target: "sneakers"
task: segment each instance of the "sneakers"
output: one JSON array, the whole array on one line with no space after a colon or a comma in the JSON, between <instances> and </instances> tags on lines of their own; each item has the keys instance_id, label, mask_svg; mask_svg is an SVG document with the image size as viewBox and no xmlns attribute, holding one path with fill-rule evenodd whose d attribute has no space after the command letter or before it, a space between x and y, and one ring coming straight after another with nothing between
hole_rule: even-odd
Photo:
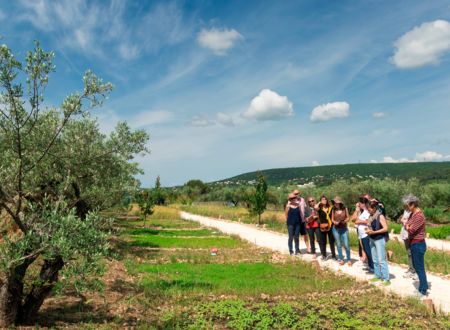
<instances>
[{"instance_id":1,"label":"sneakers","mask_svg":"<svg viewBox=\"0 0 450 330\"><path fill-rule=\"evenodd\" d=\"M417 279L417 274L412 272L408 270L403 276L403 278L408 278Z\"/></svg>"},{"instance_id":2,"label":"sneakers","mask_svg":"<svg viewBox=\"0 0 450 330\"><path fill-rule=\"evenodd\" d=\"M343 260L339 260L339 265L342 265L340 266L344 265L344 261Z\"/></svg>"},{"instance_id":3,"label":"sneakers","mask_svg":"<svg viewBox=\"0 0 450 330\"><path fill-rule=\"evenodd\" d=\"M428 297L428 292L424 293L417 291L415 295L416 298L420 299L424 299Z\"/></svg>"},{"instance_id":4,"label":"sneakers","mask_svg":"<svg viewBox=\"0 0 450 330\"><path fill-rule=\"evenodd\" d=\"M377 277L375 277L371 279L370 282L375 282L373 283L381 281L381 279Z\"/></svg>"},{"instance_id":5,"label":"sneakers","mask_svg":"<svg viewBox=\"0 0 450 330\"><path fill-rule=\"evenodd\" d=\"M391 283L391 281L389 280L383 280L382 283L383 286L389 286Z\"/></svg>"}]
</instances>

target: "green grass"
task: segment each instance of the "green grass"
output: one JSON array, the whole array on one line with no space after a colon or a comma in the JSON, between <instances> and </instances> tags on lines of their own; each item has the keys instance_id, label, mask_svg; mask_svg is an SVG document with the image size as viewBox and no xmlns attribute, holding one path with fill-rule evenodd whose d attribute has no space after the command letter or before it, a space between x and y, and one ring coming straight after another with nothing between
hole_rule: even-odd
<instances>
[{"instance_id":1,"label":"green grass","mask_svg":"<svg viewBox=\"0 0 450 330\"><path fill-rule=\"evenodd\" d=\"M428 226L426 227L426 231L429 235L430 238L439 239L447 239L450 235L450 225L442 225L438 226ZM395 234L400 234L400 233L402 226L401 224L393 222L389 222L388 226L390 232L393 228Z\"/></svg>"},{"instance_id":2,"label":"green grass","mask_svg":"<svg viewBox=\"0 0 450 330\"><path fill-rule=\"evenodd\" d=\"M352 279L323 270L318 272L311 265L289 257L273 258L273 254L234 238L210 237L178 238L173 236L181 234L192 237L197 234L211 235L208 230L185 230L187 221L164 219L161 222L176 223L184 230L162 230L154 228L129 227L120 233L128 240L137 240L145 246L153 244L162 247L180 247L176 250L155 249L151 250L129 249L127 268L137 281L136 291L133 295L133 304L140 304L146 312L141 315L137 328L148 329L327 329L386 329L399 328L422 329L449 329L449 317L440 315L431 315L415 300L405 300L393 295L387 295L376 288L365 283L355 283ZM231 242L232 247L219 248L219 256L211 257L209 251L189 250L193 248L210 247L213 242L216 247L218 242ZM132 253L136 250L142 251L138 260ZM352 235L352 244L357 243L356 235Z\"/></svg>"},{"instance_id":3,"label":"green grass","mask_svg":"<svg viewBox=\"0 0 450 330\"><path fill-rule=\"evenodd\" d=\"M145 290L151 294L158 293L166 295L181 295L187 292L222 294L227 293L241 296L267 294L305 294L311 292L326 292L344 288L352 284L351 278L338 276L330 273L326 273L319 275L313 270L309 264L299 262L283 264L259 263L211 264L176 263L159 265L142 264L136 266L135 270L146 274L141 283Z\"/></svg>"},{"instance_id":4,"label":"green grass","mask_svg":"<svg viewBox=\"0 0 450 330\"><path fill-rule=\"evenodd\" d=\"M213 236L222 235L220 232L207 229L193 230L161 230L146 228L139 228L130 230L124 232L129 235L140 235L159 236L164 237L169 236L196 236L200 237L205 236Z\"/></svg>"},{"instance_id":5,"label":"green grass","mask_svg":"<svg viewBox=\"0 0 450 330\"><path fill-rule=\"evenodd\" d=\"M227 237L207 238L180 238L176 237L148 236L141 235L139 236L130 236L130 242L129 240L131 246L159 248L210 248L214 247L221 248L234 248L246 246L248 245L242 241L235 239Z\"/></svg>"},{"instance_id":6,"label":"green grass","mask_svg":"<svg viewBox=\"0 0 450 330\"><path fill-rule=\"evenodd\" d=\"M448 329L450 325L450 319L446 316L431 317L425 308L415 303L399 300L394 296L384 296L381 292L372 290L369 294L356 292L351 295L345 295L341 294L317 297L314 299L283 302L284 301L254 302L241 299L229 299L195 304L182 314L172 312L166 314L160 321L159 328L204 329L285 329L418 329ZM196 317L188 317L193 314Z\"/></svg>"}]
</instances>

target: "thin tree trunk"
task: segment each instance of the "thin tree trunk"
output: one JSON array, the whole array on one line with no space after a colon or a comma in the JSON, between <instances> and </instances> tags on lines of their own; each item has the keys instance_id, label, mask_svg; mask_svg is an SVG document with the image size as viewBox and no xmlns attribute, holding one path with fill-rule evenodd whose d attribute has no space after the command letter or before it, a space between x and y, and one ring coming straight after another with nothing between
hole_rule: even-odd
<instances>
[{"instance_id":1,"label":"thin tree trunk","mask_svg":"<svg viewBox=\"0 0 450 330\"><path fill-rule=\"evenodd\" d=\"M43 265L42 265L39 277L40 281L36 284L33 285L29 293L26 297L23 305L17 318L17 322L21 324L32 324L35 320L38 314L38 312L44 301L50 293L58 280L58 275L64 264L64 260L59 256L51 260L45 260Z\"/></svg>"},{"instance_id":2,"label":"thin tree trunk","mask_svg":"<svg viewBox=\"0 0 450 330\"><path fill-rule=\"evenodd\" d=\"M23 281L26 271L29 266L35 259L35 258L26 261L10 270L5 279L0 284L0 328L4 328L9 327L15 324L19 313L20 313L23 294Z\"/></svg>"}]
</instances>

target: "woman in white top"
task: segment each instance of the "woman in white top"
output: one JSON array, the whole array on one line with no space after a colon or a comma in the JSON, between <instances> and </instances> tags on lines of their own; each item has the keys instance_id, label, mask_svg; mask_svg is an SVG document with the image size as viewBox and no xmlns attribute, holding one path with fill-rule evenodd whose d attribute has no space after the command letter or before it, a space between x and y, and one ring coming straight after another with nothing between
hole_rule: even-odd
<instances>
[{"instance_id":1,"label":"woman in white top","mask_svg":"<svg viewBox=\"0 0 450 330\"><path fill-rule=\"evenodd\" d=\"M370 215L367 209L367 205L368 201L364 196L360 196L359 201L356 205L356 210L352 217L355 222L357 229L358 233L358 237L360 241L360 246L361 244L368 266L368 270L371 274L374 270L374 266L370 247L369 242L369 237L365 230L368 228L368 220Z\"/></svg>"}]
</instances>

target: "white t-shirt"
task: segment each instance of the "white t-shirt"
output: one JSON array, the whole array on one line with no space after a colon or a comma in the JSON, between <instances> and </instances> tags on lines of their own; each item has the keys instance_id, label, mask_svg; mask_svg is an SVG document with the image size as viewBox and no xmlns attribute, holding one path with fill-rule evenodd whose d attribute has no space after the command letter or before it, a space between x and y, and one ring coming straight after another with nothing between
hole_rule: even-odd
<instances>
[{"instance_id":1,"label":"white t-shirt","mask_svg":"<svg viewBox=\"0 0 450 330\"><path fill-rule=\"evenodd\" d=\"M409 238L409 234L403 224L400 235L403 240L407 240ZM405 210L403 214L402 219L409 219L411 212L407 210Z\"/></svg>"},{"instance_id":2,"label":"white t-shirt","mask_svg":"<svg viewBox=\"0 0 450 330\"><path fill-rule=\"evenodd\" d=\"M361 239L362 239L368 236L368 235L366 232L366 228L368 228L368 225L360 224L358 226L357 224L358 238ZM359 220L367 221L369 219L370 215L368 211L369 210L364 209L358 217L358 221Z\"/></svg>"}]
</instances>

